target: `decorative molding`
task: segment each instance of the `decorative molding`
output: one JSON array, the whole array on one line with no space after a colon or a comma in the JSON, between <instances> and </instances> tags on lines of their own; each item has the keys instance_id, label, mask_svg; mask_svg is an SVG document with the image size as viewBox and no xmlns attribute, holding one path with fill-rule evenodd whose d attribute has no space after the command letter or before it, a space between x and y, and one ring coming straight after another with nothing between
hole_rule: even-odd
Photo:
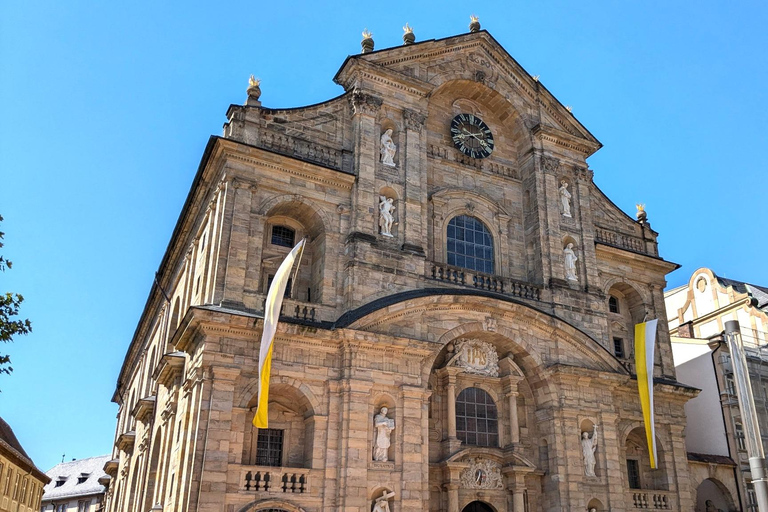
<instances>
[{"instance_id":1,"label":"decorative molding","mask_svg":"<svg viewBox=\"0 0 768 512\"><path fill-rule=\"evenodd\" d=\"M545 172L554 173L558 173L560 170L560 161L555 158L544 156L542 158L542 166Z\"/></svg>"},{"instance_id":2,"label":"decorative molding","mask_svg":"<svg viewBox=\"0 0 768 512\"><path fill-rule=\"evenodd\" d=\"M418 112L411 110L407 109L403 111L406 129L415 131L420 133L422 130L427 116Z\"/></svg>"},{"instance_id":3,"label":"decorative molding","mask_svg":"<svg viewBox=\"0 0 768 512\"><path fill-rule=\"evenodd\" d=\"M350 98L351 103L355 115L359 114L376 115L383 103L382 99L368 93L366 93L356 88L353 92Z\"/></svg>"}]
</instances>

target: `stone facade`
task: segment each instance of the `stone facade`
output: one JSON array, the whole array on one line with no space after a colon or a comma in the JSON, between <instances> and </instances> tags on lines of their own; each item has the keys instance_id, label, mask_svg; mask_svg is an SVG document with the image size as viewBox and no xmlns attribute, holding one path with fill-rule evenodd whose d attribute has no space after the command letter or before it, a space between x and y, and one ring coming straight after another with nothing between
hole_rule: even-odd
<instances>
[{"instance_id":1,"label":"stone facade","mask_svg":"<svg viewBox=\"0 0 768 512\"><path fill-rule=\"evenodd\" d=\"M676 382L663 302L664 275L676 267L658 256L655 231L625 215L598 190L585 160L602 145L485 31L349 56L334 78L346 92L324 103L296 109L263 108L253 85L246 105L229 107L223 137L211 137L161 267L158 286L151 293L118 379L114 400L120 405L107 506L109 511L371 511L384 493L391 511L623 511L645 508L690 511L693 507L684 440L684 404L696 391ZM255 432L250 423L256 401L258 355L266 288L280 261L302 236L309 240L275 337L270 394L270 431ZM632 324L647 315L659 318L656 406L660 470L650 471L630 353L615 355L615 337L631 345ZM482 120L492 133L494 148L487 158L475 158L456 149L450 126L461 112ZM395 425L385 460L374 460L374 417L384 406ZM595 431L595 477L586 477L580 433ZM381 197L392 200L391 231L381 232ZM570 217L564 215L560 187L568 183ZM622 314L609 312L610 294L617 295ZM459 241L477 252L457 254Z\"/></svg>"}]
</instances>

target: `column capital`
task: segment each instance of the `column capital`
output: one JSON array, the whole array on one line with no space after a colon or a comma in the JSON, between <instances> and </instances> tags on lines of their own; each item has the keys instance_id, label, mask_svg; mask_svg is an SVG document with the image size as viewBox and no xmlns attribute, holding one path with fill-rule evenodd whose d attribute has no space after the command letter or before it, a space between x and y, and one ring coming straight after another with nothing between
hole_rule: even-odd
<instances>
[{"instance_id":1,"label":"column capital","mask_svg":"<svg viewBox=\"0 0 768 512\"><path fill-rule=\"evenodd\" d=\"M421 132L423 128L427 116L419 112L408 109L404 109L403 113L406 129L412 131Z\"/></svg>"},{"instance_id":2,"label":"column capital","mask_svg":"<svg viewBox=\"0 0 768 512\"><path fill-rule=\"evenodd\" d=\"M365 114L371 116L375 116L378 112L383 103L382 99L369 93L364 92L361 90L356 88L353 92L350 98L350 101L352 105L354 115L361 114Z\"/></svg>"}]
</instances>

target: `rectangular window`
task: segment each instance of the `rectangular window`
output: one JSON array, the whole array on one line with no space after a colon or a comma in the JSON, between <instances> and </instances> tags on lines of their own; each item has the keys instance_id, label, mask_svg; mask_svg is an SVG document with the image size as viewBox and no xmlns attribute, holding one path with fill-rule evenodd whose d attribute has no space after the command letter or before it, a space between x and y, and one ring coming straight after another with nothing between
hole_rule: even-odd
<instances>
[{"instance_id":1,"label":"rectangular window","mask_svg":"<svg viewBox=\"0 0 768 512\"><path fill-rule=\"evenodd\" d=\"M82 500L78 502L78 512L88 512L88 510L90 506L90 500Z\"/></svg>"},{"instance_id":2,"label":"rectangular window","mask_svg":"<svg viewBox=\"0 0 768 512\"><path fill-rule=\"evenodd\" d=\"M12 500L15 501L17 500L18 496L20 480L21 475L17 473L14 483L12 496Z\"/></svg>"},{"instance_id":3,"label":"rectangular window","mask_svg":"<svg viewBox=\"0 0 768 512\"><path fill-rule=\"evenodd\" d=\"M746 451L745 435L743 427L740 423L735 423L735 435L738 448L741 451Z\"/></svg>"},{"instance_id":4,"label":"rectangular window","mask_svg":"<svg viewBox=\"0 0 768 512\"><path fill-rule=\"evenodd\" d=\"M24 503L26 501L27 491L28 482L28 478L25 477L22 482L21 490L20 503Z\"/></svg>"},{"instance_id":5,"label":"rectangular window","mask_svg":"<svg viewBox=\"0 0 768 512\"><path fill-rule=\"evenodd\" d=\"M613 338L614 348L614 353L617 358L624 358L625 356L623 340L622 338L615 337Z\"/></svg>"},{"instance_id":6,"label":"rectangular window","mask_svg":"<svg viewBox=\"0 0 768 512\"><path fill-rule=\"evenodd\" d=\"M10 484L13 474L13 469L9 467L7 471L4 488L3 493L6 497L9 493L10 489Z\"/></svg>"},{"instance_id":7,"label":"rectangular window","mask_svg":"<svg viewBox=\"0 0 768 512\"><path fill-rule=\"evenodd\" d=\"M641 489L640 482L639 461L634 459L627 459L627 469L629 484L630 489Z\"/></svg>"},{"instance_id":8,"label":"rectangular window","mask_svg":"<svg viewBox=\"0 0 768 512\"><path fill-rule=\"evenodd\" d=\"M736 394L735 383L734 379L732 375L726 375L725 378L725 382L726 392L730 395L734 395Z\"/></svg>"},{"instance_id":9,"label":"rectangular window","mask_svg":"<svg viewBox=\"0 0 768 512\"><path fill-rule=\"evenodd\" d=\"M282 466L282 459L283 437L284 431L279 429L259 429L258 433L257 444L256 465L263 466L271 466L278 467Z\"/></svg>"}]
</instances>

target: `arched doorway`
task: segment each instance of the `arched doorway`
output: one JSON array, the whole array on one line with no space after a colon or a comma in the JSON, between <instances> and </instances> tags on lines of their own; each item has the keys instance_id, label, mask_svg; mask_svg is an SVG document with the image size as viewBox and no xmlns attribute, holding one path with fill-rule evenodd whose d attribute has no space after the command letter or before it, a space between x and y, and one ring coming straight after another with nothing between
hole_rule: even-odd
<instances>
[{"instance_id":1,"label":"arched doorway","mask_svg":"<svg viewBox=\"0 0 768 512\"><path fill-rule=\"evenodd\" d=\"M480 501L475 501L468 504L461 512L494 512L492 508L486 504Z\"/></svg>"},{"instance_id":2,"label":"arched doorway","mask_svg":"<svg viewBox=\"0 0 768 512\"><path fill-rule=\"evenodd\" d=\"M735 504L727 488L718 480L711 478L707 478L698 487L696 491L696 512L711 512L735 510Z\"/></svg>"}]
</instances>

